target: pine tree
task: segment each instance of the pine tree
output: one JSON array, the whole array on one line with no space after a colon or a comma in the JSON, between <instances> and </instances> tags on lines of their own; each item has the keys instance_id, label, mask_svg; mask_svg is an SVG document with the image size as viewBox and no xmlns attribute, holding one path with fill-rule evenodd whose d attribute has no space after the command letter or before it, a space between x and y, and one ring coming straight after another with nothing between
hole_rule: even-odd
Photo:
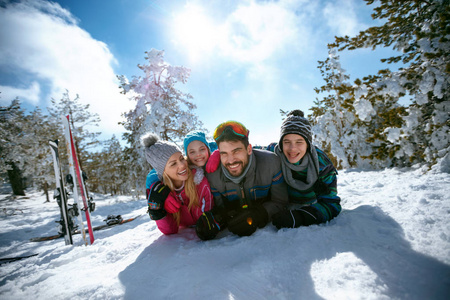
<instances>
[{"instance_id":1,"label":"pine tree","mask_svg":"<svg viewBox=\"0 0 450 300\"><path fill-rule=\"evenodd\" d=\"M133 188L137 191L144 190L145 176L148 171L148 166L143 155L140 138L143 134L150 131L159 135L162 139L179 143L190 130L201 129L202 123L193 112L197 106L190 101L193 97L189 94L181 92L174 86L178 83L186 83L190 74L190 70L180 66L172 66L164 60L164 52L153 49L149 52L145 52L148 65L137 65L144 73L143 77L133 77L130 83L125 76L118 76L121 83L122 93L131 95L131 99L136 101L136 107L130 111L124 114L126 121L122 124L128 132L123 135L129 146L125 151L126 158L129 162L128 166L132 166L131 173L137 186Z\"/></svg>"},{"instance_id":2,"label":"pine tree","mask_svg":"<svg viewBox=\"0 0 450 300\"><path fill-rule=\"evenodd\" d=\"M129 178L128 174L130 170L125 162L123 150L118 139L113 135L111 139L104 142L104 146L101 152L90 153L87 163L87 168L90 169L93 178L90 182L90 186L92 190L106 194L109 193L112 195L121 194L126 194L131 192L128 188L129 184L127 182Z\"/></svg>"},{"instance_id":3,"label":"pine tree","mask_svg":"<svg viewBox=\"0 0 450 300\"><path fill-rule=\"evenodd\" d=\"M32 112L27 113L21 107L20 100L14 100L10 106L1 108L0 121L0 138L2 142L0 147L2 158L0 161L0 170L7 170L13 190L14 194L19 195L24 195L25 181L28 185L32 185L46 194L47 201L50 201L48 191L55 183L53 167L53 162L48 145L48 141L54 139L58 132L57 128L40 109L36 107Z\"/></svg>"},{"instance_id":4,"label":"pine tree","mask_svg":"<svg viewBox=\"0 0 450 300\"><path fill-rule=\"evenodd\" d=\"M50 120L58 129L58 139L61 141L65 140L63 124L62 125L61 116L70 115L70 124L81 168L89 175L89 170L84 170L83 168L85 163L88 158L88 150L98 146L100 143L97 137L101 134L98 132L92 132L90 128L97 126L100 121L98 115L89 111L90 104L84 105L80 103L78 94L74 99L70 99L69 91L66 91L60 100L51 99L52 106L48 108L49 113L51 117ZM61 157L67 157L67 149L63 146L59 147Z\"/></svg>"},{"instance_id":5,"label":"pine tree","mask_svg":"<svg viewBox=\"0 0 450 300\"><path fill-rule=\"evenodd\" d=\"M47 201L49 201L49 193L48 193L50 186L55 186L55 181L52 156L48 146L48 141L53 139L57 134L57 127L51 122L49 120L48 116L43 114L39 108L35 108L31 113L26 116L26 121L23 129L26 134L24 136L22 142L22 146L26 155L26 164L24 170L24 175L32 179L33 185L45 193Z\"/></svg>"},{"instance_id":6,"label":"pine tree","mask_svg":"<svg viewBox=\"0 0 450 300\"><path fill-rule=\"evenodd\" d=\"M22 148L24 134L25 112L21 105L19 99L14 99L9 106L0 107L0 172L5 172L6 170L14 195L25 195L25 188L23 172L25 165L25 160L26 156L23 146Z\"/></svg>"},{"instance_id":7,"label":"pine tree","mask_svg":"<svg viewBox=\"0 0 450 300\"><path fill-rule=\"evenodd\" d=\"M352 103L355 114L360 120L356 120L357 131L364 126L368 128L366 142L372 143L373 150L368 156L377 166L382 161L385 166L406 165L417 163L435 164L439 160L448 160L450 147L449 138L449 114L450 109L449 90L449 82L450 64L449 53L450 46L449 33L450 5L449 0L421 1L416 0L402 1L381 0L375 3L380 5L374 8L373 18L387 21L382 26L371 27L354 37L336 37L335 43L329 45L330 52L367 48L390 47L400 52L399 55L381 60L387 64L400 63L404 65L395 72L385 68L376 74L355 80L352 92L343 96ZM316 118L327 112L323 107L317 107L314 113ZM398 104L399 99L409 100L411 104L404 108ZM364 0L370 5L374 4L374 0Z\"/></svg>"},{"instance_id":8,"label":"pine tree","mask_svg":"<svg viewBox=\"0 0 450 300\"><path fill-rule=\"evenodd\" d=\"M180 82L184 84L190 75L190 70L184 67L176 66L172 66L164 61L164 51L160 51L153 49L149 52L144 52L148 55L144 59L148 60L148 65L137 65L145 73L145 77L133 77L132 81L128 82L124 76L117 76L121 82L122 93L125 94L134 91L132 98L137 102L136 107L125 115L128 121L124 124L130 132L138 131L141 135L149 130L161 136L161 139L176 142L181 141L187 133L191 130L202 126L202 122L198 120L193 111L197 106L189 101L193 98L190 94L184 93L175 88L176 83Z\"/></svg>"},{"instance_id":9,"label":"pine tree","mask_svg":"<svg viewBox=\"0 0 450 300\"><path fill-rule=\"evenodd\" d=\"M372 108L368 103L362 104L355 100L355 87L349 81L349 76L341 66L340 59L335 50L331 49L329 53L329 57L324 61L319 61L319 68L326 84L314 90L319 94L323 93L326 95L321 99L316 99L310 118L313 127L314 141L321 149L328 153L336 167L341 168L346 168L358 166L365 166L369 163L363 159L365 156L371 153L371 146L366 142L367 136L367 125L363 120L367 117L360 112L361 116L357 115L354 105L365 105L364 114L372 114Z\"/></svg>"}]
</instances>

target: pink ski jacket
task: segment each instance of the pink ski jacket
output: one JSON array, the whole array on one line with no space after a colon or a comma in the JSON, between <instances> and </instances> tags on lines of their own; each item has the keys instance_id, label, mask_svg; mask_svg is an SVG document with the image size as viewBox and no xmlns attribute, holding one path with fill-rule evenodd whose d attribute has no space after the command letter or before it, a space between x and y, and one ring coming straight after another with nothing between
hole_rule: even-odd
<instances>
[{"instance_id":1,"label":"pink ski jacket","mask_svg":"<svg viewBox=\"0 0 450 300\"><path fill-rule=\"evenodd\" d=\"M211 210L213 206L213 199L209 184L204 174L202 169L194 168L192 170L194 177L194 182L195 182L200 201L200 207L192 207L190 211L188 210L188 206L190 199L186 196L184 188L181 192L171 191L166 201L166 204L172 201L177 201L180 205L179 211L180 213L180 226L178 226L168 206L165 204L165 208L168 213L164 218L156 221L157 226L162 233L166 235L178 233L179 227L187 227L195 225L200 216L205 212Z\"/></svg>"}]
</instances>

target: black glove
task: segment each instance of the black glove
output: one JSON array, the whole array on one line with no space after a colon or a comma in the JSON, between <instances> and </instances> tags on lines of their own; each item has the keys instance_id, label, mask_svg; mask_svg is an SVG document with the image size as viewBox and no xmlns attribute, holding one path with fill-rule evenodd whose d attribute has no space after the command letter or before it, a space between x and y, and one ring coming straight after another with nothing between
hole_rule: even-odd
<instances>
[{"instance_id":1,"label":"black glove","mask_svg":"<svg viewBox=\"0 0 450 300\"><path fill-rule=\"evenodd\" d=\"M196 233L198 237L202 240L207 240L214 239L221 228L221 226L219 223L221 218L217 214L216 217L215 217L212 211L207 211L202 214L198 220L196 224Z\"/></svg>"},{"instance_id":2,"label":"black glove","mask_svg":"<svg viewBox=\"0 0 450 300\"><path fill-rule=\"evenodd\" d=\"M263 206L258 204L252 207L243 209L239 214L232 218L228 222L228 229L233 233L239 236L250 236L255 232L257 228L263 228L267 224L268 220L268 214L266 210Z\"/></svg>"},{"instance_id":3,"label":"black glove","mask_svg":"<svg viewBox=\"0 0 450 300\"><path fill-rule=\"evenodd\" d=\"M155 182L149 193L148 200L148 212L151 219L156 221L161 219L165 217L167 213L164 208L164 204L170 192L170 188L163 184L163 183L159 181Z\"/></svg>"},{"instance_id":4,"label":"black glove","mask_svg":"<svg viewBox=\"0 0 450 300\"><path fill-rule=\"evenodd\" d=\"M272 224L278 228L276 229L287 228L296 228L302 226L307 226L318 223L316 215L317 214L314 208L310 207L305 207L298 210L284 210L272 216Z\"/></svg>"}]
</instances>

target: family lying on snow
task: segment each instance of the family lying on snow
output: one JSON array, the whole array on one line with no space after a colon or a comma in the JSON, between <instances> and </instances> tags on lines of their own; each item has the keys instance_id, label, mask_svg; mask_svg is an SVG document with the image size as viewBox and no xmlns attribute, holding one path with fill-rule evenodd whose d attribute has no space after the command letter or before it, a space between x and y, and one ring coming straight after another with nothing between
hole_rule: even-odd
<instances>
[{"instance_id":1,"label":"family lying on snow","mask_svg":"<svg viewBox=\"0 0 450 300\"><path fill-rule=\"evenodd\" d=\"M244 125L234 121L223 122L215 130L213 136L218 148L213 154L203 132L197 131L190 132L184 140L184 150L187 156L187 161L180 150L175 144L160 140L155 134L148 134L142 137L146 158L153 168L147 177L147 196L150 216L156 223L161 232L165 234L176 234L180 227L195 226L198 237L203 240L215 239L218 232L227 228L233 233L239 236L248 236L271 221L278 228L292 228L327 222L338 215L341 210L340 199L337 195L337 171L325 153L312 145L311 126L301 110L294 110L288 114L281 127L279 143L272 152L252 148L248 141L249 132Z\"/></svg>"}]
</instances>

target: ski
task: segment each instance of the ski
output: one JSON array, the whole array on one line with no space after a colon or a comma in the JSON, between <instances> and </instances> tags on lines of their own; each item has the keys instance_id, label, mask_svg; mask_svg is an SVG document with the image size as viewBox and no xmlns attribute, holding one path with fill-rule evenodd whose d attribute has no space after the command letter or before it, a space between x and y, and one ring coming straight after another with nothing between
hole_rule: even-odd
<instances>
[{"instance_id":1,"label":"ski","mask_svg":"<svg viewBox=\"0 0 450 300\"><path fill-rule=\"evenodd\" d=\"M0 265L7 263L8 263L24 259L36 256L39 254L31 254L33 255L22 256L14 257L4 258L0 258Z\"/></svg>"},{"instance_id":2,"label":"ski","mask_svg":"<svg viewBox=\"0 0 450 300\"><path fill-rule=\"evenodd\" d=\"M61 167L59 159L58 144L58 140L53 141L49 141L49 145L52 153L54 164L54 169L56 181L56 189L54 193L54 197L57 201L60 208L61 215L61 219L59 222L61 226L61 230L65 240L65 244L69 245L73 244L72 234L73 228L73 223L70 215L69 214L68 203L68 199L61 173Z\"/></svg>"},{"instance_id":3,"label":"ski","mask_svg":"<svg viewBox=\"0 0 450 300\"><path fill-rule=\"evenodd\" d=\"M81 226L81 231L85 245L88 245L88 241L86 235L86 231L89 235L89 241L91 245L94 241L94 236L92 227L91 223L89 207L88 202L86 195L86 189L84 184L82 175L71 130L70 127L70 118L68 114L66 117L62 116L63 123L65 128L66 146L68 150L70 170L72 176L74 180L73 192L76 203L79 210L79 219ZM81 216L83 210L84 212L87 225L87 232L86 230ZM79 187L81 196L81 201L82 207L80 204L80 200L78 196L78 190L77 186Z\"/></svg>"},{"instance_id":4,"label":"ski","mask_svg":"<svg viewBox=\"0 0 450 300\"><path fill-rule=\"evenodd\" d=\"M134 217L126 219L122 219L120 222L116 223L105 224L94 227L93 226L93 231L98 231L111 228L120 225L131 222L132 221L142 216L143 215L139 215ZM60 234L56 235L48 236L31 238L30 241L32 242L36 242L47 241L61 238L64 236ZM76 231L72 232L73 235L82 233L81 232L81 230L74 230Z\"/></svg>"}]
</instances>

